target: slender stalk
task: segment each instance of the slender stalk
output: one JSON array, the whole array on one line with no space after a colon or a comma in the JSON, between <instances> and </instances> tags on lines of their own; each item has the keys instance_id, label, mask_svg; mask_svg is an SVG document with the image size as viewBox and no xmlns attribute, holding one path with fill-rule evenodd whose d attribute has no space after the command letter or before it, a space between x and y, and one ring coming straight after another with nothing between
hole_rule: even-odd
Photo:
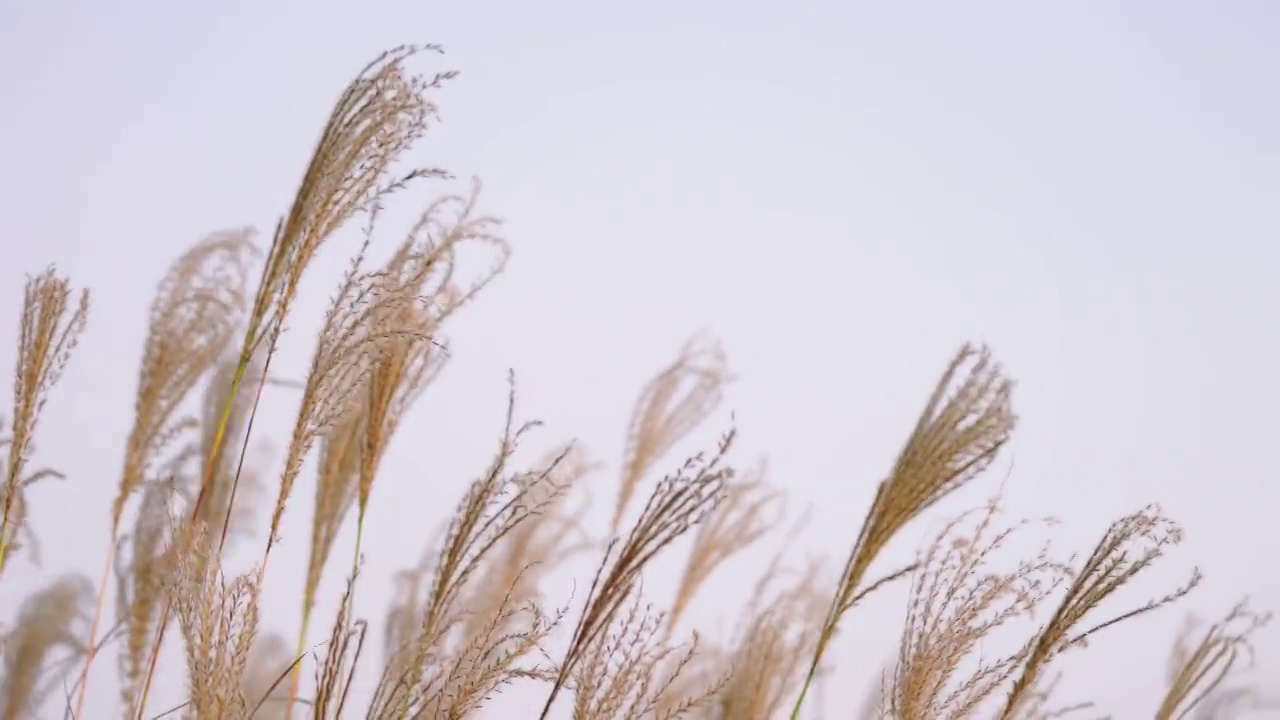
<instances>
[{"instance_id":1,"label":"slender stalk","mask_svg":"<svg viewBox=\"0 0 1280 720\"><path fill-rule=\"evenodd\" d=\"M348 606L353 607L356 589L355 579L359 568L366 507L362 506L358 511L357 522L357 528L353 558L351 587L344 601ZM308 597L304 602L303 616L295 656L299 658L303 655L307 631L309 627L314 599ZM290 691L285 713L285 720L291 720L293 708L297 701L300 690L300 664L293 667Z\"/></svg>"},{"instance_id":2,"label":"slender stalk","mask_svg":"<svg viewBox=\"0 0 1280 720\"><path fill-rule=\"evenodd\" d=\"M108 549L103 569L99 581L95 611L91 624L89 637L79 686L76 696L75 711L75 717L81 717L85 695L87 690L90 668L96 654L96 649L97 634L102 616L108 582L113 564L116 546L115 538L118 530L118 522L113 522L111 533L112 542L108 543Z\"/></svg>"},{"instance_id":3,"label":"slender stalk","mask_svg":"<svg viewBox=\"0 0 1280 720\"><path fill-rule=\"evenodd\" d=\"M806 674L805 680L790 716L790 720L799 720L802 707L816 676L822 657L825 653L829 641L826 636L822 636L819 640L814 656Z\"/></svg>"},{"instance_id":4,"label":"slender stalk","mask_svg":"<svg viewBox=\"0 0 1280 720\"><path fill-rule=\"evenodd\" d=\"M314 601L312 597L306 597L304 601L303 615L301 623L294 658L301 658L305 650L305 642L310 623L311 613L310 609ZM285 713L286 720L291 720L294 703L300 692L300 686L301 668L299 663L293 667L291 674L290 687Z\"/></svg>"},{"instance_id":5,"label":"slender stalk","mask_svg":"<svg viewBox=\"0 0 1280 720\"><path fill-rule=\"evenodd\" d=\"M347 596L348 603L353 609L356 589L356 578L358 578L358 574L361 558L362 539L364 526L365 512L365 508L361 507L358 514L357 521L357 531L353 556L352 573L352 581L350 590Z\"/></svg>"},{"instance_id":6,"label":"slender stalk","mask_svg":"<svg viewBox=\"0 0 1280 720\"><path fill-rule=\"evenodd\" d=\"M9 527L9 518L14 492L11 488L6 494L3 512L3 519L0 523L0 574L2 574L4 569L7 556Z\"/></svg>"},{"instance_id":7,"label":"slender stalk","mask_svg":"<svg viewBox=\"0 0 1280 720\"><path fill-rule=\"evenodd\" d=\"M257 412L268 375L273 354L268 354L264 361L258 385L246 424L236 468L232 481L222 525L217 555L221 557L226 542L236 495L243 470L249 442ZM233 402L236 395L232 395Z\"/></svg>"},{"instance_id":8,"label":"slender stalk","mask_svg":"<svg viewBox=\"0 0 1280 720\"><path fill-rule=\"evenodd\" d=\"M872 508L868 510L852 550L847 559L841 575L841 580L827 613L803 684L790 716L790 720L799 720L802 707L819 669L830 642L834 636L842 613L844 609L846 592L851 595L861 582L870 561L860 561L875 508L874 502ZM883 483L877 493L877 503L884 488Z\"/></svg>"}]
</instances>

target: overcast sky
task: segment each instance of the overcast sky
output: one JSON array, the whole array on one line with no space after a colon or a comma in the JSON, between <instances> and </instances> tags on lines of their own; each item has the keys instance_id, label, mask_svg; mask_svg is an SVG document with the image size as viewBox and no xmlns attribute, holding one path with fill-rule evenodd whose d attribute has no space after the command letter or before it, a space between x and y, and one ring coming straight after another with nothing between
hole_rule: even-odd
<instances>
[{"instance_id":1,"label":"overcast sky","mask_svg":"<svg viewBox=\"0 0 1280 720\"><path fill-rule=\"evenodd\" d=\"M978 505L1006 473L1011 514L1061 517L1055 548L1086 552L1115 517L1156 501L1187 528L1188 542L1111 606L1118 611L1173 588L1198 564L1207 580L1181 607L1116 629L1067 661L1061 700L1094 700L1118 718L1147 717L1159 698L1170 640L1187 610L1218 616L1246 593L1261 607L1280 608L1280 542L1273 528L1280 505L1280 343L1276 335L1280 167L1280 5L1265 2L991 3L957 6L841 0L660 0L644 3L470 0L224 0L220 2L10 0L0 5L0 195L3 199L0 336L13 338L24 274L54 263L94 294L90 328L50 406L37 460L67 472L68 480L32 492L45 564L13 573L0 588L0 617L10 619L20 595L64 570L99 573L151 294L172 258L209 231L251 224L268 231L289 201L323 121L342 86L378 51L403 42L440 42L448 55L415 61L421 70L460 68L462 75L436 96L444 115L418 156L458 175L484 180L483 209L504 217L515 254L508 274L452 327L454 362L398 437L375 495L360 613L380 620L393 570L412 564L491 449L501 425L507 368L517 370L521 413L547 421L538 443L575 438L615 469L635 393L698 330L721 337L737 378L722 411L689 446L710 440L736 411L744 463L765 453L793 508L816 507L800 545L839 558L938 373L961 341L986 341L1019 383L1015 403L1024 422L999 468L948 508ZM904 595L898 587L850 615L838 649L839 679L824 694L830 718L846 717L895 647ZM305 484L295 497L266 601L267 625L294 637L311 496ZM328 249L304 293L278 367L301 376L319 314L349 253L349 240ZM711 630L722 629L767 552L725 570L695 615ZM283 445L292 400L283 389L267 402L266 436ZM92 684L90 708L111 706L115 658L105 657ZM910 527L890 555L905 560L938 517ZM1266 671L1280 674L1280 627L1260 641ZM152 708L171 706L183 689L172 671ZM677 566L668 562L648 582L660 602ZM608 505L615 472L595 477L591 492ZM546 588L564 598L574 587L565 573ZM432 196L403 197L407 214ZM0 368L12 367L12 346L0 348ZM492 716L524 710L510 698Z\"/></svg>"}]
</instances>

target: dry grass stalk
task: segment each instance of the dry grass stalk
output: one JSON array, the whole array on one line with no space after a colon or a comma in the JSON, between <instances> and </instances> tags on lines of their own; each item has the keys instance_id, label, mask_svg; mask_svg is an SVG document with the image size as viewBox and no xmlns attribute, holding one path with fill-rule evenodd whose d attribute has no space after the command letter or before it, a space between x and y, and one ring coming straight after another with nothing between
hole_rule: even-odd
<instances>
[{"instance_id":1,"label":"dry grass stalk","mask_svg":"<svg viewBox=\"0 0 1280 720\"><path fill-rule=\"evenodd\" d=\"M13 388L13 412L9 437L3 442L8 452L4 478L0 493L3 515L0 521L0 574L2 574L8 557L17 546L17 534L26 528L26 512L25 489L42 478L56 474L49 471L28 474L27 469L33 451L34 437L51 389L57 383L87 322L89 303L88 291L82 291L75 307L70 305L72 291L69 283L51 268L39 275L28 279L25 287L19 327L19 338Z\"/></svg>"},{"instance_id":2,"label":"dry grass stalk","mask_svg":"<svg viewBox=\"0 0 1280 720\"><path fill-rule=\"evenodd\" d=\"M499 690L519 680L528 679L547 682L554 674L543 662L528 662L532 656L543 654L545 642L563 619L564 610L544 611L535 601L517 602L512 591L502 595L497 607L486 616L468 615L485 621L469 632L465 629L457 635L457 641L441 646L446 651L437 658L424 677L430 679L421 686L426 690L422 707L414 716L455 719L471 717Z\"/></svg>"},{"instance_id":3,"label":"dry grass stalk","mask_svg":"<svg viewBox=\"0 0 1280 720\"><path fill-rule=\"evenodd\" d=\"M888 478L880 483L859 535L845 565L805 680L791 716L797 720L806 694L844 614L865 595L888 580L904 574L903 570L864 588L863 581L874 560L897 532L922 512L984 471L1008 439L1016 422L1010 403L1012 384L992 362L989 352L966 345L959 350L939 381ZM963 371L964 378L955 383Z\"/></svg>"},{"instance_id":4,"label":"dry grass stalk","mask_svg":"<svg viewBox=\"0 0 1280 720\"><path fill-rule=\"evenodd\" d=\"M885 688L891 685L891 673L883 672L871 685L868 692L864 697L855 716L859 720L882 720L888 717L888 692Z\"/></svg>"},{"instance_id":5,"label":"dry grass stalk","mask_svg":"<svg viewBox=\"0 0 1280 720\"><path fill-rule=\"evenodd\" d=\"M718 406L729 378L723 353L719 347L700 337L695 337L686 343L678 358L650 381L637 401L627 436L627 447L610 534L619 532L623 517L643 478L677 443L705 420Z\"/></svg>"},{"instance_id":6,"label":"dry grass stalk","mask_svg":"<svg viewBox=\"0 0 1280 720\"><path fill-rule=\"evenodd\" d=\"M542 668L524 666L523 659L537 648L556 625L560 615L545 613L535 602L517 602L509 589L481 626L482 631L468 635L458 632L468 611L461 601L493 550L524 523L546 509L556 496L551 484L561 456L537 471L511 474L506 470L524 435L536 426L536 422L515 426L515 397L512 379L505 425L497 453L486 473L471 486L456 511L435 562L425 598L420 599L413 592L416 582L408 588L411 594L401 600L388 624L394 642L368 714L379 718L432 717L462 718L480 706L496 689L519 678L544 676Z\"/></svg>"},{"instance_id":7,"label":"dry grass stalk","mask_svg":"<svg viewBox=\"0 0 1280 720\"><path fill-rule=\"evenodd\" d=\"M330 115L290 209L277 228L263 273L246 338L247 351L270 334L277 335L290 310L302 276L324 242L360 211L373 211L386 197L419 178L444 176L438 169L418 168L394 177L390 169L425 134L429 120L435 117L436 108L426 93L457 74L449 71L430 78L406 73L404 62L422 51L441 51L437 46L400 46L384 53L369 63L345 89Z\"/></svg>"},{"instance_id":8,"label":"dry grass stalk","mask_svg":"<svg viewBox=\"0 0 1280 720\"><path fill-rule=\"evenodd\" d=\"M781 496L764 483L766 467L763 460L756 469L726 485L723 500L715 512L709 515L699 526L665 624L666 630L665 639L669 641L676 626L694 597L714 571L730 558L754 544L776 527L778 520L774 511L781 509Z\"/></svg>"},{"instance_id":9,"label":"dry grass stalk","mask_svg":"<svg viewBox=\"0 0 1280 720\"><path fill-rule=\"evenodd\" d=\"M248 230L215 233L195 245L172 265L159 287L152 304L136 394L134 423L127 438L123 468L112 513L113 530L117 530L128 501L164 460L163 453L185 433L198 427L198 420L178 414L183 403L202 378L214 368L237 331L247 299L246 286L250 261L256 252Z\"/></svg>"},{"instance_id":10,"label":"dry grass stalk","mask_svg":"<svg viewBox=\"0 0 1280 720\"><path fill-rule=\"evenodd\" d=\"M920 555L887 705L892 717L902 720L933 720L971 718L1008 683L1025 661L1029 647L992 659L981 658L981 643L1001 627L1027 617L1070 577L1070 569L1049 559L1045 550L1005 571L992 569L1001 548L1023 523L1008 528L997 527L998 502L994 498L980 512L967 513L947 523ZM977 665L965 675L961 671L966 662Z\"/></svg>"},{"instance_id":11,"label":"dry grass stalk","mask_svg":"<svg viewBox=\"0 0 1280 720\"><path fill-rule=\"evenodd\" d=\"M492 659L518 660L512 652L495 653L491 650L502 648L495 640L506 638L507 651L514 647L523 655L536 650L527 644L520 650L522 641L543 635L527 632L530 621L537 623L547 615L534 612L543 602L537 581L546 571L589 545L572 541L581 531L579 513L565 514L562 499L594 468L576 446L565 446L548 452L534 467L542 470L517 475L512 479L521 485L515 492L523 495L530 513L496 542L465 586L457 606L467 608L450 627L449 637L439 640L429 655L443 658L458 652L468 663L478 661L491 672L502 667ZM401 573L397 596L386 619L384 644L388 669L395 665L401 675L416 659L418 645L429 640L423 633L424 620L429 616L421 587L432 577L439 555L427 555L420 567ZM509 677L543 678L546 673L536 667L523 667ZM451 667L456 673L467 667L453 659ZM440 708L433 705L424 715L430 716ZM558 622L558 613L550 619Z\"/></svg>"},{"instance_id":12,"label":"dry grass stalk","mask_svg":"<svg viewBox=\"0 0 1280 720\"><path fill-rule=\"evenodd\" d=\"M1022 716L1020 706L1031 693L1054 658L1069 648L1083 646L1092 635L1108 627L1167 605L1183 597L1200 582L1201 576L1197 569L1187 583L1165 596L1082 631L1078 629L1084 618L1122 586L1151 565L1182 539L1182 528L1160 514L1159 507L1150 506L1113 523L1068 586L1062 599L1049 620L1028 645L1025 662L1010 689L999 717L1003 720Z\"/></svg>"},{"instance_id":13,"label":"dry grass stalk","mask_svg":"<svg viewBox=\"0 0 1280 720\"><path fill-rule=\"evenodd\" d=\"M432 581L434 568L440 551L424 553L417 567L400 571L395 578L396 589L384 619L383 640L383 676L405 672L413 656L408 650L420 640L419 635L422 619L426 616L425 607L427 596L424 586Z\"/></svg>"},{"instance_id":14,"label":"dry grass stalk","mask_svg":"<svg viewBox=\"0 0 1280 720\"><path fill-rule=\"evenodd\" d=\"M660 639L648 642L654 652L663 655L652 669L655 679L649 684L658 686L656 700L650 703L650 715L660 717L678 715L695 720L709 720L718 717L721 692L732 681L732 670L723 647L696 630L691 631L686 640L677 643L667 638L668 633L664 628ZM663 618L660 626L666 626L666 617L651 607L647 613Z\"/></svg>"},{"instance_id":15,"label":"dry grass stalk","mask_svg":"<svg viewBox=\"0 0 1280 720\"><path fill-rule=\"evenodd\" d=\"M587 538L581 524L581 511L572 515L565 512L564 502L569 493L578 488L584 476L594 468L576 445L565 445L547 452L534 466L540 471L516 476L516 480L525 486L521 489L532 512L496 544L467 588L465 606L469 609L458 629L465 638L479 637L490 630L494 619L502 615L504 606L513 607L544 602L538 583L550 570L593 545Z\"/></svg>"},{"instance_id":16,"label":"dry grass stalk","mask_svg":"<svg viewBox=\"0 0 1280 720\"><path fill-rule=\"evenodd\" d=\"M419 168L397 177L390 176L391 168L424 133L437 108L425 95L455 73L439 73L429 80L422 76L406 74L404 62L424 50L440 51L434 46L400 46L380 55L362 70L342 93L328 120L287 215L277 225L249 316L240 361L241 371L233 380L229 395L233 398L243 378L241 373L261 347L266 344L264 371L268 366L305 271L325 241L359 212L374 212L388 195L407 186L414 179L444 175L437 170Z\"/></svg>"},{"instance_id":17,"label":"dry grass stalk","mask_svg":"<svg viewBox=\"0 0 1280 720\"><path fill-rule=\"evenodd\" d=\"M402 418L429 383L438 375L444 361L443 348L436 340L446 320L504 270L509 254L508 244L496 234L498 220L474 214L480 186L474 182L470 196L448 196L430 204L399 249L379 273L386 292L400 301L389 307L391 314L385 318L387 331L368 376L364 424L365 434L360 455L358 504L362 514L367 508L369 493L383 455ZM488 272L465 288L455 281L457 251L466 244L483 244L495 249L495 258Z\"/></svg>"},{"instance_id":18,"label":"dry grass stalk","mask_svg":"<svg viewBox=\"0 0 1280 720\"><path fill-rule=\"evenodd\" d=\"M360 266L363 253L355 259L328 311L314 351L279 480L277 495L271 515L266 550L268 554L275 543L288 501L303 464L317 440L336 427L365 388L382 343L398 333L388 320L413 300L389 285L385 276L377 272L362 272Z\"/></svg>"},{"instance_id":19,"label":"dry grass stalk","mask_svg":"<svg viewBox=\"0 0 1280 720\"><path fill-rule=\"evenodd\" d=\"M316 439L337 430L358 433L343 440L352 443L344 452L353 453L347 466L342 458L335 470L352 473L331 475L329 484L319 487L332 495L317 506L321 520L329 519L328 534L334 533L343 501L354 490L360 506L360 522L378 464L399 418L402 389L414 394L429 368L429 355L416 349L431 341L415 327L401 324L408 318L417 318L413 280L404 281L388 271L361 272L358 256L328 312L306 380L272 515L264 560L274 544L292 488ZM313 552L323 550L326 555L315 555L308 574L299 644L304 643L323 557L327 557L327 545L312 547ZM292 682L291 697L296 694L297 674Z\"/></svg>"},{"instance_id":20,"label":"dry grass stalk","mask_svg":"<svg viewBox=\"0 0 1280 720\"><path fill-rule=\"evenodd\" d=\"M332 627L326 650L324 662L318 666L315 680L316 694L312 704L312 718L340 720L348 698L355 671L355 666L363 650L367 626L363 621L352 621L353 595L358 574L353 574L348 580L345 592L339 605L339 610ZM286 701L292 703L296 695L296 690L291 690Z\"/></svg>"},{"instance_id":21,"label":"dry grass stalk","mask_svg":"<svg viewBox=\"0 0 1280 720\"><path fill-rule=\"evenodd\" d=\"M243 452L235 454L227 452L228 448L247 445L250 433L249 421L254 399L249 390L264 380L265 356L260 352L253 356L243 371L239 371L239 358L224 356L211 371L202 400L199 419L199 442L187 450L180 460L195 459L198 463L194 477L189 477L187 472L174 471L185 480L178 486L195 518L210 528L210 540L216 539L221 553L225 540L248 534L253 522L252 504L263 484L258 463L248 463ZM238 370L246 381L236 385L236 392L229 403L227 393ZM197 508L196 502L202 490L206 495Z\"/></svg>"},{"instance_id":22,"label":"dry grass stalk","mask_svg":"<svg viewBox=\"0 0 1280 720\"><path fill-rule=\"evenodd\" d=\"M431 46L416 47L402 46L381 55L363 69L342 93L323 131L288 214L277 226L249 317L240 363L242 372L263 342L267 343L265 370L268 366L304 272L324 242L360 211L375 212L384 198L418 178L439 175L439 171L418 168L399 177L390 176L391 168L426 131L428 121L437 110L425 93L453 75L439 73L432 79L406 74L403 62L423 50L439 50ZM234 397L243 378L239 375L233 379L230 395Z\"/></svg>"},{"instance_id":23,"label":"dry grass stalk","mask_svg":"<svg viewBox=\"0 0 1280 720\"><path fill-rule=\"evenodd\" d=\"M315 595L318 589L333 546L348 511L355 500L359 481L360 455L365 423L365 410L360 398L350 398L332 427L323 436L320 445L308 567L303 590L303 611L304 623L315 603Z\"/></svg>"},{"instance_id":24,"label":"dry grass stalk","mask_svg":"<svg viewBox=\"0 0 1280 720\"><path fill-rule=\"evenodd\" d=\"M620 608L635 591L642 570L661 550L705 519L723 500L724 486L733 476L733 469L722 465L736 435L732 429L722 437L714 453L709 456L698 454L688 459L678 471L660 480L640 516L622 543L610 542L589 591L582 611L541 715L542 720L547 717L558 695L597 640L613 622Z\"/></svg>"},{"instance_id":25,"label":"dry grass stalk","mask_svg":"<svg viewBox=\"0 0 1280 720\"><path fill-rule=\"evenodd\" d=\"M242 685L259 622L258 603L261 577L255 570L228 580L223 574L209 527L199 524L183 533L190 537L183 546L169 593L175 598L174 607L185 644L189 687L188 716L202 720L241 720L249 718L251 701L242 694Z\"/></svg>"},{"instance_id":26,"label":"dry grass stalk","mask_svg":"<svg viewBox=\"0 0 1280 720\"><path fill-rule=\"evenodd\" d=\"M1270 621L1271 615L1250 610L1246 602L1242 602L1231 610L1225 618L1211 626L1200 635L1198 640L1193 640L1194 621L1189 622L1179 635L1170 659L1169 688L1155 715L1157 720L1173 720L1187 717L1215 693L1223 689L1222 685L1242 659L1252 664L1253 656L1252 636Z\"/></svg>"},{"instance_id":27,"label":"dry grass stalk","mask_svg":"<svg viewBox=\"0 0 1280 720\"><path fill-rule=\"evenodd\" d=\"M615 615L606 631L599 634L585 648L573 672L574 720L666 720L688 716L710 703L718 688L714 686L689 695L671 693L676 683L696 655L698 642L697 634L687 646L671 646L662 639L661 628L665 617L649 606L642 605L639 585L632 587L630 600L625 610Z\"/></svg>"}]
</instances>

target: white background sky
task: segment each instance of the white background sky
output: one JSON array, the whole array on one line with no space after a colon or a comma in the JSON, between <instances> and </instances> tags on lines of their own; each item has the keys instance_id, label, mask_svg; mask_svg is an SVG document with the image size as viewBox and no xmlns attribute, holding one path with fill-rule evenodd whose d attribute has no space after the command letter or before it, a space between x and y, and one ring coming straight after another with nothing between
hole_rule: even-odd
<instances>
[{"instance_id":1,"label":"white background sky","mask_svg":"<svg viewBox=\"0 0 1280 720\"><path fill-rule=\"evenodd\" d=\"M698 0L649 2L401 0L180 3L6 0L0 7L0 195L3 199L0 336L13 338L23 277L53 262L94 295L90 328L50 406L37 460L69 475L32 493L45 564L15 572L0 588L0 617L10 619L22 594L66 569L97 575L106 548L107 499L114 495L151 292L172 258L209 231L251 223L267 231L285 208L332 102L356 70L383 48L404 42L441 42L449 55L416 66L463 70L438 97L445 120L423 143L421 159L485 181L483 208L504 217L516 253L508 274L452 327L455 361L399 436L375 495L360 613L380 619L392 570L412 564L491 449L501 422L507 368L517 369L523 414L546 419L545 443L575 437L615 468L632 402L642 383L702 327L722 338L738 380L704 441L736 410L745 462L764 452L794 508L816 506L801 545L837 556L847 551L875 483L888 466L938 372L962 340L988 341L1019 383L1016 404L1023 421L1010 456L955 506L977 505L1014 462L1007 496L1012 513L1062 517L1056 547L1086 551L1114 517L1156 500L1188 529L1188 543L1118 600L1117 610L1171 588L1198 563L1208 579L1183 606L1105 634L1067 668L1062 700L1094 699L1119 718L1148 716L1159 696L1168 644L1186 609L1217 616L1247 592L1260 607L1280 608L1277 535L1280 344L1276 339L1277 195L1280 191L1279 6L1267 2L991 3L961 11L941 4ZM846 717L896 643L902 588L851 614L839 649L839 680L826 691L828 717ZM304 484L295 500L266 605L267 625L294 636L311 493ZM327 252L306 290L279 366L300 376L314 326L347 255L340 240ZM714 630L749 584L759 559L726 570L696 616ZM112 706L114 658L104 658L92 684L90 708ZM283 392L265 409L271 439L282 445L291 399ZM1265 672L1280 673L1280 629L1261 640ZM933 521L911 527L892 554L905 559ZM669 564L648 583L662 601L676 567ZM613 476L603 474L591 489L607 505ZM156 710L182 692L171 672ZM566 596L571 579L558 576L547 590ZM492 716L525 710L509 699Z\"/></svg>"}]
</instances>

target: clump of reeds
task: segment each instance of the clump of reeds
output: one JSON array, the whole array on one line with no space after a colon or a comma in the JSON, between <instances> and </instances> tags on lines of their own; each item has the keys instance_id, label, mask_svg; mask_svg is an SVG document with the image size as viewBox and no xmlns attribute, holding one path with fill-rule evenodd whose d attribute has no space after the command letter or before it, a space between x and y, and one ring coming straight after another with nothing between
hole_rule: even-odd
<instances>
[{"instance_id":1,"label":"clump of reeds","mask_svg":"<svg viewBox=\"0 0 1280 720\"><path fill-rule=\"evenodd\" d=\"M422 178L445 178L443 171L399 166L437 113L431 93L454 74L414 75L406 64L426 47L393 49L366 67L338 98L290 206L262 251L248 229L214 233L178 258L157 288L144 347L96 601L91 580L64 576L30 596L1 636L0 720L30 717L57 701L71 717L144 716L168 626L176 620L187 692L184 703L162 713L207 720L265 718L477 719L496 695L519 683L541 688L543 700L525 716L545 720L561 710L578 720L763 720L802 713L818 675L828 672L835 638L863 597L897 578L912 578L897 655L862 716L914 720L975 717L1048 718L1084 706L1056 702L1057 658L1107 627L1180 600L1201 580L1198 572L1173 592L1103 621L1089 621L1117 590L1159 560L1183 535L1153 506L1115 521L1083 563L1057 559L1047 547L1029 557L1005 558L1009 537L1027 523L1001 523L995 501L945 523L909 566L873 575L886 548L939 501L971 484L994 462L1014 431L1013 384L986 349L964 345L947 365L891 469L885 474L834 579L817 562L794 562L788 540L763 570L725 637L687 627L693 609L726 562L767 542L782 521L782 498L763 471L736 472L734 423L710 449L673 462L668 456L717 412L731 374L720 348L696 337L642 389L633 412L608 522L597 537L585 519L586 477L598 467L577 444L555 442L531 465L518 457L538 423L517 420L514 376L495 453L454 507L442 540L420 566L404 573L382 628L383 652L365 703L357 680L359 667L377 662L356 598L363 567L363 530L399 428L448 361L448 324L504 269L510 251L497 220L478 211L479 187L433 200L383 263L370 262L384 204ZM4 439L0 572L31 532L27 495L33 483L56 472L32 469L42 411L86 324L88 299L51 270L28 281L23 300L11 416ZM307 269L333 236L363 218L362 240L323 318L278 470L249 455L260 397L273 383L271 366ZM1180 637L1158 719L1225 708L1249 692L1224 683L1250 654L1252 637L1270 617L1241 605L1201 635ZM268 634L258 604L291 497L308 481L315 496L298 627ZM356 537L337 611L322 638L310 637L314 611L340 530L354 513ZM120 711L84 707L89 674L106 643L118 644ZM241 575L226 572L222 559L229 539L250 537L251 502L271 499L259 561ZM689 547L674 595L664 607L645 592L644 576L683 537ZM545 580L568 559L590 551L599 557L584 598L557 595ZM475 245L492 252L490 268L467 281L457 257ZM115 624L100 634L113 572ZM984 643L1008 641L1004 653L985 652Z\"/></svg>"}]
</instances>

